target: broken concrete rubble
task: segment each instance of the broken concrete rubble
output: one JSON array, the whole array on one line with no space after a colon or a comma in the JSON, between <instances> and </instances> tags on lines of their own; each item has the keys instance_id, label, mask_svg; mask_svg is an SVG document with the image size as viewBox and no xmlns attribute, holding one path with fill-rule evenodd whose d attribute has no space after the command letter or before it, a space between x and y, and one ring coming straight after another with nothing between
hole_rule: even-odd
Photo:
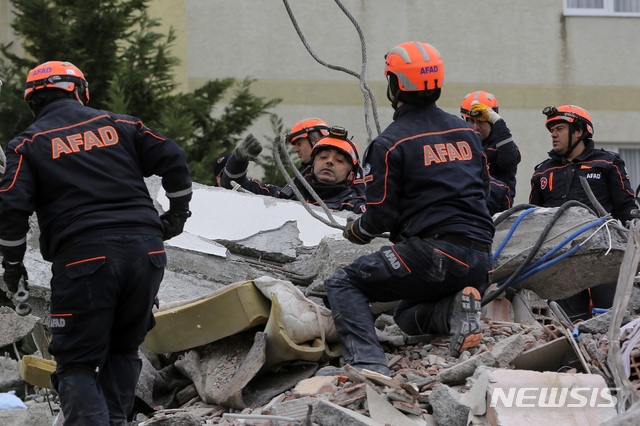
<instances>
[{"instance_id":1,"label":"broken concrete rubble","mask_svg":"<svg viewBox=\"0 0 640 426\"><path fill-rule=\"evenodd\" d=\"M310 421L316 424L433 424L455 417L450 403L455 397L459 410L476 424L488 421L477 398L466 397L474 392L488 396L469 385L478 371L519 368L553 372L559 381L572 369L579 369L575 350L552 317L544 298L578 291L617 275L624 236L613 230L610 242L606 231L600 231L586 242L583 235L572 243L584 243L583 252L549 267L523 282L517 296L501 296L501 307L487 306L484 317L484 336L481 346L456 358L448 357L446 336L405 336L396 326L386 306L376 322L379 338L387 354L392 377L384 378L351 372L312 393L295 388L312 376L319 365L339 358L339 347L332 346L331 329L321 324L330 318L322 305L323 281L339 267L390 242L378 239L368 246L355 246L341 237L341 231L315 220L296 203L199 186L192 207L194 214L183 235L166 243L170 265L160 291L161 307L159 315L175 316L186 304L202 302L240 285L259 295L257 313L236 321L220 307L198 312L197 318L163 329L159 326L149 336L157 341L154 354L146 343L141 351L144 365L137 394L138 423L146 425L163 424L276 424L269 416L290 417L292 425ZM496 260L496 281L509 276L523 260L554 212L546 208L526 216ZM47 322L49 265L38 258L36 230L30 236L27 266L33 287L34 318ZM314 301L318 307L297 312L294 317L313 312L312 321L302 328L313 333L300 337L290 331L282 313L287 311L280 296L261 293L258 284L265 279L282 284L293 299L305 304ZM612 382L606 366L606 336L591 329L580 334L577 346L591 367L581 375L597 375L609 386ZM552 251L578 225L594 219L573 207L561 218L533 261ZM495 251L504 240L515 219L511 218L500 224L494 244ZM148 183L161 211L168 205L152 179ZM241 199L243 211L230 213L231 199ZM335 213L335 219L343 223L347 214ZM271 217L271 211L278 211L279 223ZM234 222L242 223L242 231L238 233ZM189 327L206 333L187 333ZM638 313L630 306L630 318ZM274 343L269 336L282 338Z\"/></svg>"}]
</instances>

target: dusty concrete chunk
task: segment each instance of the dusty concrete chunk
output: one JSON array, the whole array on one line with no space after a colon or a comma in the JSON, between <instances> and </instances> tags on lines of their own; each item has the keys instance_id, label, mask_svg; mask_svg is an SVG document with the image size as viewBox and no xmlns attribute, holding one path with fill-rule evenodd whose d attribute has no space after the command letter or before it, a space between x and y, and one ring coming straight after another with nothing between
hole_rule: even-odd
<instances>
[{"instance_id":1,"label":"dusty concrete chunk","mask_svg":"<svg viewBox=\"0 0 640 426\"><path fill-rule=\"evenodd\" d=\"M359 426L383 426L383 424L352 410L347 409L327 401L322 400L317 404L312 413L311 420L321 425Z\"/></svg>"},{"instance_id":2,"label":"dusty concrete chunk","mask_svg":"<svg viewBox=\"0 0 640 426\"><path fill-rule=\"evenodd\" d=\"M367 386L367 405L369 408L369 415L372 419L381 423L397 426L416 426L416 423L403 414L370 386Z\"/></svg>"},{"instance_id":3,"label":"dusty concrete chunk","mask_svg":"<svg viewBox=\"0 0 640 426\"><path fill-rule=\"evenodd\" d=\"M600 426L638 426L638 419L640 419L640 400L633 405L626 411L618 416L611 419L601 424Z\"/></svg>"},{"instance_id":4,"label":"dusty concrete chunk","mask_svg":"<svg viewBox=\"0 0 640 426\"><path fill-rule=\"evenodd\" d=\"M531 289L544 299L562 299L594 286L614 281L618 274L626 248L627 238L616 232L609 232L604 227L586 241L592 232L585 232L558 250L554 257L563 254L577 244L584 244L581 249L569 257L544 268L521 283L522 288ZM559 208L537 208L534 212L524 217L502 252L500 252L495 262L494 280L499 281L511 275L522 263L538 240L542 232L553 219ZM598 219L585 208L573 206L566 210L555 223L549 234L553 239L548 238L534 257L534 262L552 250L573 232L577 223L588 223ZM516 220L522 212L518 212L497 225L493 245L494 252L501 245Z\"/></svg>"},{"instance_id":5,"label":"dusty concrete chunk","mask_svg":"<svg viewBox=\"0 0 640 426\"><path fill-rule=\"evenodd\" d=\"M493 348L492 353L496 360L496 366L503 368L508 367L508 365L524 351L525 345L534 339L530 336L525 336L521 334L517 334L500 340Z\"/></svg>"},{"instance_id":6,"label":"dusty concrete chunk","mask_svg":"<svg viewBox=\"0 0 640 426\"><path fill-rule=\"evenodd\" d=\"M443 384L437 384L430 396L429 401L433 408L433 414L436 421L439 425L456 426L466 426L469 415L470 408L460 402L460 396L458 392Z\"/></svg>"},{"instance_id":7,"label":"dusty concrete chunk","mask_svg":"<svg viewBox=\"0 0 640 426\"><path fill-rule=\"evenodd\" d=\"M482 365L490 366L494 366L496 362L494 355L490 352L484 352L447 369L441 371L437 376L437 380L443 383L451 384L464 383L465 379L473 374L478 367Z\"/></svg>"},{"instance_id":8,"label":"dusty concrete chunk","mask_svg":"<svg viewBox=\"0 0 640 426\"><path fill-rule=\"evenodd\" d=\"M488 389L488 402L486 418L491 424L514 425L529 424L533 418L537 425L573 425L577 426L598 425L616 415L615 402L602 376L591 374L572 374L499 369L491 372Z\"/></svg>"},{"instance_id":9,"label":"dusty concrete chunk","mask_svg":"<svg viewBox=\"0 0 640 426\"><path fill-rule=\"evenodd\" d=\"M338 380L338 376L316 376L300 381L292 391L293 395L297 397L306 396L312 396L327 393L335 392Z\"/></svg>"},{"instance_id":10,"label":"dusty concrete chunk","mask_svg":"<svg viewBox=\"0 0 640 426\"><path fill-rule=\"evenodd\" d=\"M596 316L588 320L582 322L578 324L578 329L580 333L603 334L608 332L611 321L612 313L608 312L603 314ZM622 321L622 325L626 324L631 320L629 311L625 311L625 313Z\"/></svg>"},{"instance_id":11,"label":"dusty concrete chunk","mask_svg":"<svg viewBox=\"0 0 640 426\"><path fill-rule=\"evenodd\" d=\"M20 340L33 331L39 318L31 314L23 317L16 314L15 310L9 307L3 306L0 309L0 347L10 345Z\"/></svg>"}]
</instances>

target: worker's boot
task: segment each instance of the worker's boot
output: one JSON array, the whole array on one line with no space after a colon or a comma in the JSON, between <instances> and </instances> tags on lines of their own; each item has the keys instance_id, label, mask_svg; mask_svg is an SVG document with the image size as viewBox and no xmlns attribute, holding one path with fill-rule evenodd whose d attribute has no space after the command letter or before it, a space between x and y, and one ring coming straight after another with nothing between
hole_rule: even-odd
<instances>
[{"instance_id":1,"label":"worker's boot","mask_svg":"<svg viewBox=\"0 0 640 426\"><path fill-rule=\"evenodd\" d=\"M462 352L479 345L482 338L482 324L480 319L481 299L480 292L474 287L468 286L457 293L450 302L448 318L450 333L452 335L449 346L449 351L452 356L458 356Z\"/></svg>"}]
</instances>

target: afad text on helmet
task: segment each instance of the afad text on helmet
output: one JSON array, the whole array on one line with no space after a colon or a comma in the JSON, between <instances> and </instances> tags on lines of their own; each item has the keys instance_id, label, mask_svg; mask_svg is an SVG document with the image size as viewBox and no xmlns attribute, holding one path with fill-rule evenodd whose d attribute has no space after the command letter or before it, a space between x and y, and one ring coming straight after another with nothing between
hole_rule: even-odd
<instances>
[{"instance_id":1,"label":"afad text on helmet","mask_svg":"<svg viewBox=\"0 0 640 426\"><path fill-rule=\"evenodd\" d=\"M431 66L421 67L420 71L420 75L428 74L432 73L436 73L439 71L439 67L437 65L435 66Z\"/></svg>"},{"instance_id":2,"label":"afad text on helmet","mask_svg":"<svg viewBox=\"0 0 640 426\"><path fill-rule=\"evenodd\" d=\"M32 76L36 76L42 74L47 74L52 72L52 68L50 67L43 67L41 68L37 68L33 70L32 75Z\"/></svg>"}]
</instances>

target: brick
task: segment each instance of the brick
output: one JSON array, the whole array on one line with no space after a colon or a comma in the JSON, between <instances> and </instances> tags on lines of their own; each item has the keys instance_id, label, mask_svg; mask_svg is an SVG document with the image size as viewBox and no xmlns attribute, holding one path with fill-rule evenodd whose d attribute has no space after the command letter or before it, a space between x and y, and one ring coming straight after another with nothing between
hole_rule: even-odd
<instances>
[{"instance_id":1,"label":"brick","mask_svg":"<svg viewBox=\"0 0 640 426\"><path fill-rule=\"evenodd\" d=\"M338 379L338 376L316 376L300 381L291 392L296 396L300 397L305 396L309 396L327 393L331 393L335 392Z\"/></svg>"}]
</instances>

